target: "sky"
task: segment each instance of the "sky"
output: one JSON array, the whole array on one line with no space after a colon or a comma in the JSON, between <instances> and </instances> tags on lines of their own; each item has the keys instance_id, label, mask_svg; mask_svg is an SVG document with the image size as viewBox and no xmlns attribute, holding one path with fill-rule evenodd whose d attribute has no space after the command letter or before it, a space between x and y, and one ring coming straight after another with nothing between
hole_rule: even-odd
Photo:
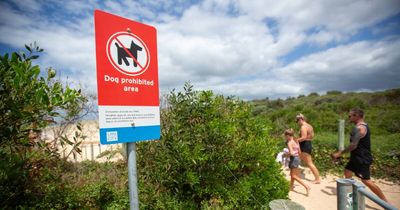
<instances>
[{"instance_id":1,"label":"sky","mask_svg":"<svg viewBox=\"0 0 400 210\"><path fill-rule=\"evenodd\" d=\"M291 97L313 93L325 94L327 91L336 90L344 92L378 91L400 87L400 0L277 0L169 0L107 1L85 0L70 1L48 0L1 0L0 5L0 55L16 50L24 49L24 45L36 41L44 51L37 63L44 69L50 67L54 68L61 79L90 93L96 93L96 67L94 17L94 10L97 9L153 26L157 29L158 67L160 94L166 94L172 90L181 90L185 82L189 82L198 90L209 90L227 96L235 96L245 100L269 98L273 99Z\"/></svg>"}]
</instances>

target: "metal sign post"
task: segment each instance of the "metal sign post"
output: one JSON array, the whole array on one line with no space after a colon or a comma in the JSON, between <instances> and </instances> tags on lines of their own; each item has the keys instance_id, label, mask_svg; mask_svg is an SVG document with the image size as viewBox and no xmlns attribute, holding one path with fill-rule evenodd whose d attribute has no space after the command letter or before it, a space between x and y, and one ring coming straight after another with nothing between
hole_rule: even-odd
<instances>
[{"instance_id":1,"label":"metal sign post","mask_svg":"<svg viewBox=\"0 0 400 210\"><path fill-rule=\"evenodd\" d=\"M138 191L137 180L136 159L136 143L127 143L127 147L128 167L128 177L129 191L130 209L133 210L139 210L139 204Z\"/></svg>"},{"instance_id":2,"label":"metal sign post","mask_svg":"<svg viewBox=\"0 0 400 210\"><path fill-rule=\"evenodd\" d=\"M340 119L339 121L338 138L338 150L340 151L344 150L344 141L345 125L345 120Z\"/></svg>"}]
</instances>

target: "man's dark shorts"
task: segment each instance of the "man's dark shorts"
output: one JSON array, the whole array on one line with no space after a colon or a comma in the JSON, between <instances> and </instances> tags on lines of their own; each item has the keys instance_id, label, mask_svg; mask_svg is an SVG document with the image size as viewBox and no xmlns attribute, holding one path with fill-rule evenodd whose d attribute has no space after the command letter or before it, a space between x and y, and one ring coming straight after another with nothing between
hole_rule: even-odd
<instances>
[{"instance_id":1,"label":"man's dark shorts","mask_svg":"<svg viewBox=\"0 0 400 210\"><path fill-rule=\"evenodd\" d=\"M353 161L349 161L346 166L345 169L347 169L355 173L356 176L360 178L365 180L369 180L370 178L370 164L365 164L357 163Z\"/></svg>"},{"instance_id":2,"label":"man's dark shorts","mask_svg":"<svg viewBox=\"0 0 400 210\"><path fill-rule=\"evenodd\" d=\"M290 169L294 168L298 168L300 164L300 158L297 156L290 156L289 167Z\"/></svg>"},{"instance_id":3,"label":"man's dark shorts","mask_svg":"<svg viewBox=\"0 0 400 210\"><path fill-rule=\"evenodd\" d=\"M310 154L312 153L312 145L311 141L307 140L300 142L300 146L301 152L304 152Z\"/></svg>"}]
</instances>

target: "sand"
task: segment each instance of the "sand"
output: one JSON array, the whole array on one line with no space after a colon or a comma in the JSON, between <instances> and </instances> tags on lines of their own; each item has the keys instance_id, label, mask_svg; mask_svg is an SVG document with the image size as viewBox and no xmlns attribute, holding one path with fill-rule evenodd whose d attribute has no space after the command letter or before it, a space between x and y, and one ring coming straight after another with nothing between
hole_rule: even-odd
<instances>
[{"instance_id":1,"label":"sand","mask_svg":"<svg viewBox=\"0 0 400 210\"><path fill-rule=\"evenodd\" d=\"M289 195L289 199L295 202L300 204L308 210L337 210L336 179L343 178L332 175L323 176L320 184L313 184L312 181L314 178L310 170L305 167L302 173L302 177L306 184L310 186L311 188L308 196L306 195L306 191L304 187L295 181L295 186L294 191L290 191ZM381 189L391 204L400 210L400 185L389 181L382 180L372 179ZM365 197L366 209L383 209L382 207ZM283 169L287 179L290 180L289 171L288 169ZM354 177L358 182L362 181Z\"/></svg>"}]
</instances>

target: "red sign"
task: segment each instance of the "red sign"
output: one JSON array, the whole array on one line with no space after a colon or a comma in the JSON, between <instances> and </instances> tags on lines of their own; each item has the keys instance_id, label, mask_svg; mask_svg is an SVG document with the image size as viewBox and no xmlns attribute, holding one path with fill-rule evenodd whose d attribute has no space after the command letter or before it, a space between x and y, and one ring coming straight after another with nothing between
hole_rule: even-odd
<instances>
[{"instance_id":1,"label":"red sign","mask_svg":"<svg viewBox=\"0 0 400 210\"><path fill-rule=\"evenodd\" d=\"M99 106L159 106L158 72L156 30L154 27L101 11L96 9L95 14L96 61L97 65L98 99Z\"/></svg>"}]
</instances>

